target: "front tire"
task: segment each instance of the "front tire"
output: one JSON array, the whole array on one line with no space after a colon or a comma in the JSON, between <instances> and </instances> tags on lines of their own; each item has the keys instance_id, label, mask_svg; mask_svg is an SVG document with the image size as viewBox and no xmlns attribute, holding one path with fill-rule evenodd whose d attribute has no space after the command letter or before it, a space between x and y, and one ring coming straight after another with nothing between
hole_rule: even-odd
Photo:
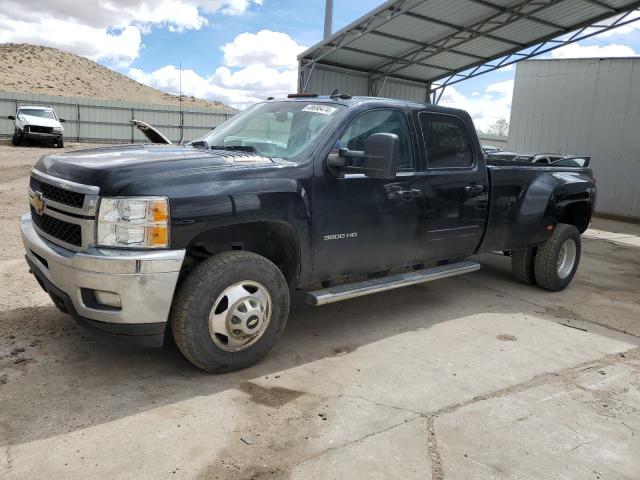
<instances>
[{"instance_id":1,"label":"front tire","mask_svg":"<svg viewBox=\"0 0 640 480\"><path fill-rule=\"evenodd\" d=\"M551 291L559 291L565 289L571 282L577 270L581 254L581 240L580 233L575 226L566 224L558 224L550 238L538 248L535 263L535 278L539 287Z\"/></svg>"},{"instance_id":2,"label":"front tire","mask_svg":"<svg viewBox=\"0 0 640 480\"><path fill-rule=\"evenodd\" d=\"M57 149L58 148L64 148L64 141L62 138L56 142Z\"/></svg>"},{"instance_id":3,"label":"front tire","mask_svg":"<svg viewBox=\"0 0 640 480\"><path fill-rule=\"evenodd\" d=\"M262 256L249 252L226 252L214 256L204 261L195 268L180 287L173 304L170 318L172 333L178 347L187 360L203 370L212 373L223 373L245 368L256 363L267 354L282 334L289 312L289 290L282 272L271 262Z\"/></svg>"},{"instance_id":4,"label":"front tire","mask_svg":"<svg viewBox=\"0 0 640 480\"><path fill-rule=\"evenodd\" d=\"M14 131L11 142L13 146L20 146L22 143L22 135L17 128Z\"/></svg>"}]
</instances>

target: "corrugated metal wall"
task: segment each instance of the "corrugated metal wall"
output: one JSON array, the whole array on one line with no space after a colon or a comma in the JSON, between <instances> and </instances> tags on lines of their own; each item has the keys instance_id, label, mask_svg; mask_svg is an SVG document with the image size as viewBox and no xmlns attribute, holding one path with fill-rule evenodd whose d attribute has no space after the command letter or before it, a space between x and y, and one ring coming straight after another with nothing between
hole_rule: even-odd
<instances>
[{"instance_id":1,"label":"corrugated metal wall","mask_svg":"<svg viewBox=\"0 0 640 480\"><path fill-rule=\"evenodd\" d=\"M180 141L182 132L185 141L203 137L207 132L235 114L235 110L227 107L213 108L183 108L182 117L178 106L122 102L94 99L83 97L65 97L0 91L0 137L9 138L14 132L14 121L6 119L8 115L15 115L17 105L28 104L52 105L59 117L65 119L64 128L67 141L115 143L145 142L146 138L129 122L133 118L146 122L157 128L166 136L174 142Z\"/></svg>"},{"instance_id":2,"label":"corrugated metal wall","mask_svg":"<svg viewBox=\"0 0 640 480\"><path fill-rule=\"evenodd\" d=\"M520 152L556 152L591 155L598 188L597 212L640 219L640 58L615 59L534 60L518 63L517 68L511 114L508 145L510 149Z\"/></svg>"},{"instance_id":3,"label":"corrugated metal wall","mask_svg":"<svg viewBox=\"0 0 640 480\"><path fill-rule=\"evenodd\" d=\"M337 88L340 92L356 96L376 96L406 100L424 103L427 98L427 85L395 79L373 81L369 91L369 76L365 73L316 65L305 88L303 84L301 90L326 95L330 94Z\"/></svg>"},{"instance_id":4,"label":"corrugated metal wall","mask_svg":"<svg viewBox=\"0 0 640 480\"><path fill-rule=\"evenodd\" d=\"M489 145L494 146L503 150L507 149L508 140L507 136L494 135L492 134L478 133L479 140L482 145Z\"/></svg>"},{"instance_id":5,"label":"corrugated metal wall","mask_svg":"<svg viewBox=\"0 0 640 480\"><path fill-rule=\"evenodd\" d=\"M331 94L337 87L341 93L347 93L351 95L357 95L364 96L368 95L368 77L365 73L343 71L323 68L316 65L304 89L307 92L312 92L325 95Z\"/></svg>"}]
</instances>

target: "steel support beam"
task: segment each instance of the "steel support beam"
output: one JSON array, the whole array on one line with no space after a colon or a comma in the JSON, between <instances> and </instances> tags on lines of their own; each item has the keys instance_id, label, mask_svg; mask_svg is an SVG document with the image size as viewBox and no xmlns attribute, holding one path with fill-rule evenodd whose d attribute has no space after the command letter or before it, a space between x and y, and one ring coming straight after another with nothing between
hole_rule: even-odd
<instances>
[{"instance_id":1,"label":"steel support beam","mask_svg":"<svg viewBox=\"0 0 640 480\"><path fill-rule=\"evenodd\" d=\"M562 38L555 37L546 39L525 53L521 51L512 52L505 56L495 63L483 63L472 66L464 72L457 73L446 77L441 77L445 80L436 84L439 79L434 80L432 88L432 98L439 91L439 98L446 87L463 81L516 63L520 61L532 58L552 51L572 43L580 41L619 27L640 21L640 18L633 18L632 13L639 10L630 10L625 13L621 14L610 23L606 24L588 24L584 25L574 32L566 35ZM636 7L640 6L640 2L635 2Z\"/></svg>"},{"instance_id":2,"label":"steel support beam","mask_svg":"<svg viewBox=\"0 0 640 480\"><path fill-rule=\"evenodd\" d=\"M398 56L398 59L408 59L412 62L425 60L442 52L446 51L450 48L455 48L481 36L485 36L510 23L514 14L510 17L500 20L497 19L505 14L498 10L495 14L489 16L482 20L449 35L433 43L428 43L421 47L417 47ZM383 71L383 75L390 75L405 67L400 67L394 66L398 63L390 61L375 66L373 69ZM566 0L540 0L536 2L537 8L527 13L530 15L541 11ZM516 12L530 6L530 0L524 0L512 9ZM564 26L561 31L555 33L556 36L564 32ZM486 30L479 30L489 25L492 25ZM523 44L518 47L523 49Z\"/></svg>"}]
</instances>

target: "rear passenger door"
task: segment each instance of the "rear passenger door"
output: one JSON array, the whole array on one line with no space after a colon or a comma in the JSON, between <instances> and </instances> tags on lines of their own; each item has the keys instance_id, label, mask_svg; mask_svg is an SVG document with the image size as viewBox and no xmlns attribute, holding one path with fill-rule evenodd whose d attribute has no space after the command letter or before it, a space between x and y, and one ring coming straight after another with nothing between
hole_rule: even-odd
<instances>
[{"instance_id":1,"label":"rear passenger door","mask_svg":"<svg viewBox=\"0 0 640 480\"><path fill-rule=\"evenodd\" d=\"M427 111L415 112L416 127L421 140L420 145L425 174L421 187L423 204L422 217L419 222L421 238L418 250L418 260L431 261L463 257L474 254L480 243L488 210L488 186L487 169L481 159L482 154L470 131L473 126L469 120L452 114Z\"/></svg>"}]
</instances>

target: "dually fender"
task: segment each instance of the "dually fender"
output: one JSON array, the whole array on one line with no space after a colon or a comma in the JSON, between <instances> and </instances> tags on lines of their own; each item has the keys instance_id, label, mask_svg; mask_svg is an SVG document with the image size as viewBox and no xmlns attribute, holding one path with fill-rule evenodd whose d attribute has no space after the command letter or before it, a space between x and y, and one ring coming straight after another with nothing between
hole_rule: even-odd
<instances>
[{"instance_id":1,"label":"dually fender","mask_svg":"<svg viewBox=\"0 0 640 480\"><path fill-rule=\"evenodd\" d=\"M491 195L491 208L486 236L479 252L521 249L543 243L551 234L556 223L581 223L573 218L572 208L578 204L590 219L594 188L591 178L582 172L570 172L550 171L542 173L538 170L530 170L531 176L525 175L514 181L513 170L490 169L492 190ZM582 231L587 228L576 225Z\"/></svg>"}]
</instances>

